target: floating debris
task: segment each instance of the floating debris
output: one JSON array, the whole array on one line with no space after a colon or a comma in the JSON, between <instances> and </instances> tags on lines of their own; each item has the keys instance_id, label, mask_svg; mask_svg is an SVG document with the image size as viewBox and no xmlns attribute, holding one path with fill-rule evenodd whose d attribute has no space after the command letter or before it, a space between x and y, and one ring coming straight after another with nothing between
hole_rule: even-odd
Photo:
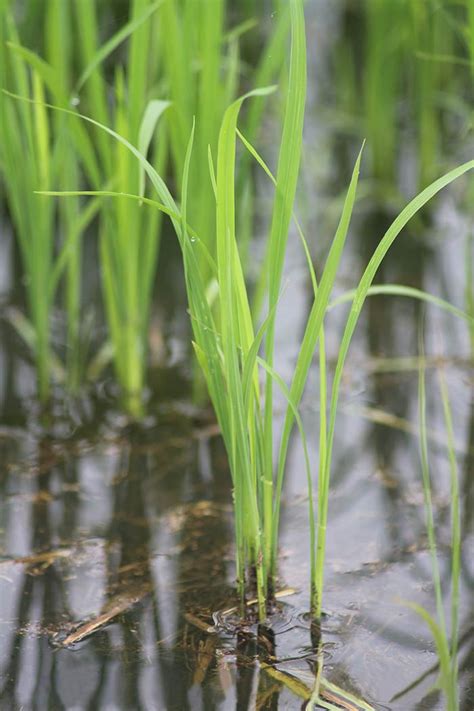
<instances>
[{"instance_id":1,"label":"floating debris","mask_svg":"<svg viewBox=\"0 0 474 711\"><path fill-rule=\"evenodd\" d=\"M106 608L102 613L86 622L80 623L63 640L60 633L53 635L53 642L57 645L63 647L70 647L102 629L116 617L126 612L135 605L141 601L151 592L152 588L151 584L143 584L138 590L134 588L119 594L107 603Z\"/></svg>"}]
</instances>

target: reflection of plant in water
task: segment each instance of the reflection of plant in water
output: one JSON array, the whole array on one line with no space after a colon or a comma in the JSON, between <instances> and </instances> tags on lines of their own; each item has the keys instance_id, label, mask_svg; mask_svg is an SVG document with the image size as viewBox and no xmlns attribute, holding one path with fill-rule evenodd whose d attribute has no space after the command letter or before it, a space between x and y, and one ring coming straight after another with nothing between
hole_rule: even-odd
<instances>
[{"instance_id":1,"label":"reflection of plant in water","mask_svg":"<svg viewBox=\"0 0 474 711\"><path fill-rule=\"evenodd\" d=\"M14 597L19 606L14 614L15 626L9 646L10 650L6 656L8 663L2 670L2 686L0 690L0 701L3 708L18 708L25 698L25 690L19 682L23 679L23 669L29 667L32 653L39 659L35 674L27 681L33 683L28 701L34 698L38 704L62 706L58 693L55 655L46 633L60 618L62 612L67 611L67 593L60 574L54 564L55 557L50 553L54 534L54 526L51 515L51 505L50 486L52 477L51 460L51 441L43 440L38 443L37 470L34 494L31 504L31 536L35 549L43 553L11 561L12 566L22 568L22 580ZM9 534L16 534L16 521L8 521ZM45 670L49 670L51 684L43 685ZM9 476L2 480L8 485ZM8 569L5 576L8 581Z\"/></svg>"}]
</instances>

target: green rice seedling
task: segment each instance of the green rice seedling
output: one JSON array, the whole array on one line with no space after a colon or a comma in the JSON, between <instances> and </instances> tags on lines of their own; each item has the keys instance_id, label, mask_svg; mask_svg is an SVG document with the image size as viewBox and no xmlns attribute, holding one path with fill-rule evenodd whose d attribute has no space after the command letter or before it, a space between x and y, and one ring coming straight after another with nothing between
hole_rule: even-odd
<instances>
[{"instance_id":1,"label":"green rice seedling","mask_svg":"<svg viewBox=\"0 0 474 711\"><path fill-rule=\"evenodd\" d=\"M6 140L2 141L1 158L3 175L8 174L8 180L4 180L12 216L20 243L21 252L24 265L29 314L33 328L33 345L37 369L38 391L40 399L44 402L49 398L51 357L50 348L49 324L52 299L49 293L49 280L52 268L55 206L45 205L32 193L35 187L49 188L49 126L45 110L38 105L32 110L24 107L19 111L4 99L1 110ZM35 98L40 100L44 99L43 86L39 77L34 77L32 91ZM18 157L26 153L29 159L30 171L26 174L18 168ZM22 124L28 139L30 152L19 137L17 129L18 121ZM28 89L22 93L28 94Z\"/></svg>"},{"instance_id":2,"label":"green rice seedling","mask_svg":"<svg viewBox=\"0 0 474 711\"><path fill-rule=\"evenodd\" d=\"M399 93L400 75L400 47L402 40L401 32L392 32L393 27L400 28L405 9L402 2L386 2L379 0L368 0L365 7L366 17L366 90L364 94L364 113L366 120L366 134L369 138L369 148L372 158L372 174L379 179L385 179L389 170L389 179L394 180L395 158L398 141L397 126L397 97Z\"/></svg>"},{"instance_id":3,"label":"green rice seedling","mask_svg":"<svg viewBox=\"0 0 474 711\"><path fill-rule=\"evenodd\" d=\"M130 142L112 129L104 127L106 132L116 137L121 147L126 146L140 162L158 193L161 210L170 215L182 248L186 283L197 357L203 369L228 452L233 483L236 512L237 568L240 589L243 594L247 569L252 569L255 576L259 601L259 616L265 618L270 567L271 541L274 536L270 526L273 519L272 500L267 491L269 479L264 460L269 451L265 439L265 413L262 408L258 379L258 363L262 365L273 379L284 385L274 372L271 363L257 359L259 346L276 309L276 300L265 323L255 335L235 232L235 158L237 117L244 98L259 97L269 92L260 89L233 103L225 113L218 139L216 176L211 170L211 178L216 194L216 261L194 230L188 228L188 192L193 134L187 150L183 171L182 203L179 209L159 175ZM276 280L280 280L284 255L284 245L277 244L278 238L286 243L286 234L291 217L301 148L305 89L305 44L303 10L301 0L292 0L290 5L292 17L292 46L285 118L279 162L275 200L275 212L281 216L282 224L274 217L273 239L278 248L278 260L271 264L272 293L278 294ZM209 269L218 285L218 322L207 299L207 276ZM134 199L147 205L153 202L135 193ZM203 258L206 262L205 274L200 268ZM300 423L296 409L293 416ZM87 119L91 123L99 125L94 119ZM265 542L264 535L270 536L270 541Z\"/></svg>"},{"instance_id":4,"label":"green rice seedling","mask_svg":"<svg viewBox=\"0 0 474 711\"><path fill-rule=\"evenodd\" d=\"M194 124L194 146L189 178L188 213L191 223L210 254L216 259L216 215L214 190L209 175L208 156L216 156L221 122L227 106L236 98L241 75L240 37L257 23L251 16L260 10L253 2L243 9L247 20L226 33L225 22L231 6L224 0L172 0L164 4L160 17L159 32L162 49L161 57L166 95L171 102L169 114L169 131L172 165L177 181L181 179L190 131ZM248 246L252 235L254 217L252 167L248 154L244 151L238 162L236 181L235 213L238 228L239 252L245 273L246 269ZM255 67L253 85L265 86L271 83L278 74L282 64L289 25L288 7L283 6L276 16L276 26ZM255 140L261 121L265 100L257 97L250 103L245 121L245 133L251 141ZM213 277L207 261L201 252L198 256L203 281L212 289ZM194 391L196 399L202 399L202 383L199 372L195 370Z\"/></svg>"},{"instance_id":5,"label":"green rice seedling","mask_svg":"<svg viewBox=\"0 0 474 711\"><path fill-rule=\"evenodd\" d=\"M189 215L209 253L215 257L215 206L213 189L208 170L208 152L216 154L219 127L225 108L234 99L240 76L239 36L254 24L248 22L226 33L227 3L223 0L210 3L205 0L130 0L130 20L102 45L97 0L79 0L69 3L47 0L45 59L14 42L13 54L37 71L56 106L82 105L103 125L111 125L150 158L160 174L166 171L170 157L174 175L181 180L188 139L195 116L195 157L190 168ZM147 328L160 240L160 213L122 199L100 205L99 244L103 294L115 369L126 409L135 418L142 414L142 394L146 375ZM75 135L71 120L57 114L51 131L63 139L65 159L53 184L74 187L85 178L89 188L96 191L109 187L118 192L145 195L144 171L121 145L110 141L103 132L91 131ZM66 301L69 310L67 355L77 355L79 295L80 240L68 244ZM259 82L266 83L279 71L288 27L288 12L280 12L275 34L255 71ZM239 172L241 202L236 211L242 215L242 255L246 250L252 224L250 161L243 159ZM109 92L106 59L127 40L128 49L113 78L114 90ZM257 101L249 113L246 130L252 140L257 133L264 104ZM64 223L70 222L79 209L77 201L60 207ZM198 257L204 281L209 285L213 277L201 252ZM74 68L79 77L72 80L69 59L73 50L80 63ZM80 173L74 155L80 163Z\"/></svg>"},{"instance_id":6,"label":"green rice seedling","mask_svg":"<svg viewBox=\"0 0 474 711\"><path fill-rule=\"evenodd\" d=\"M95 206L82 214L76 200L60 207L45 204L33 191L49 188L67 176L77 180L77 161L64 131L64 118L56 114L53 118L43 104L46 94L46 85L40 72L35 69L30 70L24 58L10 51L6 43L19 45L19 37L8 2L0 6L1 37L0 42L0 86L35 99L36 103L19 105L4 94L0 98L1 123L3 132L0 148L0 170L12 220L18 238L24 273L29 323L17 318L15 322L33 350L36 365L39 397L42 402L48 401L53 364L57 376L67 380L71 390L77 387L79 375L79 344L80 252L60 250L59 260L56 245L57 224L65 242L73 236L78 237L91 218ZM59 279L66 266L67 273L65 282L67 323L66 349L68 356L64 368L52 352L50 332L51 326L51 314ZM48 6L48 51L57 57L63 71L58 79L63 87L68 83L70 53L67 44L55 42L60 36L58 25L69 20L69 12L65 5L54 2Z\"/></svg>"},{"instance_id":7,"label":"green rice seedling","mask_svg":"<svg viewBox=\"0 0 474 711\"><path fill-rule=\"evenodd\" d=\"M214 200L208 169L208 146L215 155L220 120L227 105L232 98L237 65L234 61L226 81L222 79L222 45L224 38L225 2L221 0L213 3L182 1L165 2L160 25L160 41L163 47L162 59L168 84L167 94L172 104L170 111L170 140L175 176L182 176L188 141L194 117L196 117L195 151L198 158L190 169L189 184L189 213L193 216L195 228L205 241L209 251L215 252L211 241L215 231L214 221L215 217ZM196 62L200 68L196 72Z\"/></svg>"},{"instance_id":8,"label":"green rice seedling","mask_svg":"<svg viewBox=\"0 0 474 711\"><path fill-rule=\"evenodd\" d=\"M155 76L148 66L148 51L152 30L149 20L162 3L134 0L130 6L131 20L104 44L100 46L95 0L73 3L50 0L47 6L46 61L17 43L11 48L14 61L28 63L40 78L57 105L65 107L78 102L82 92L84 102L94 106L94 113L105 122L113 122L118 130L138 144L144 153L148 152L158 120L168 106L167 102L149 97L150 87ZM126 410L135 418L141 415L146 356L147 326L159 244L159 214L123 200L101 207L99 233L104 298L115 367ZM75 155L89 184L98 191L112 180L116 189L122 192L142 191L143 176L136 163L122 147L109 141L101 134L86 133L82 124L56 113L52 129L58 143L58 170L48 184L77 186L80 176ZM72 239L66 238L67 248L60 261L68 274L66 293L68 320L68 353L74 358L78 351L80 239L76 229ZM103 63L110 53L129 37L126 73L120 67L116 70L114 107L107 100ZM68 75L66 59L71 50L64 38L67 23L77 23L78 33L70 32L80 44L81 75L74 85ZM78 206L75 200L62 206L61 216L66 227L77 221ZM162 171L166 158L166 140L153 149L153 159ZM30 189L47 187L32 179Z\"/></svg>"},{"instance_id":9,"label":"green rice seedling","mask_svg":"<svg viewBox=\"0 0 474 711\"><path fill-rule=\"evenodd\" d=\"M254 28L259 7L253 2L243 9L246 21L227 32L225 24L231 6L224 0L168 0L160 11L158 25L165 96L172 102L168 116L173 171L178 181L181 179L189 136L193 122L195 126L194 157L190 167L188 209L194 227L211 254L215 257L215 199L208 168L208 153L216 155L220 125L226 108L236 98L240 82L241 66L239 43L240 37ZM276 16L276 26L253 70L253 84L259 86L269 85L279 73L283 59L289 23L288 7L283 6ZM246 248L251 234L252 200L252 182L248 157L244 154L238 164L236 186L236 218L239 223L239 241L241 254L245 268ZM265 102L257 98L248 109L248 117L244 120L245 132L251 142L255 140ZM205 260L200 256L203 275L208 268Z\"/></svg>"},{"instance_id":10,"label":"green rice seedling","mask_svg":"<svg viewBox=\"0 0 474 711\"><path fill-rule=\"evenodd\" d=\"M413 93L414 101L413 111L417 119L418 137L418 177L417 184L423 187L433 176L434 165L433 157L439 155L439 144L441 133L439 119L439 113L436 109L436 92L438 87L442 86L443 65L422 60L418 60L414 81ZM411 2L410 9L412 17L412 29L413 37L409 40L414 49L422 47L427 54L436 53L443 45L442 40L446 33L445 23L439 23L439 16L432 3Z\"/></svg>"},{"instance_id":11,"label":"green rice seedling","mask_svg":"<svg viewBox=\"0 0 474 711\"><path fill-rule=\"evenodd\" d=\"M67 315L66 336L66 378L68 387L71 392L76 392L83 379L84 358L81 358L82 349L80 328L81 316L81 287L82 257L81 240L77 238L75 248L69 251L66 257L64 295L65 310ZM62 93L68 96L72 87L72 73L73 49L71 41L73 20L70 3L65 3L60 0L50 0L47 5L45 15L45 31L46 57L50 64L57 69L57 81ZM70 141L67 121L64 116L53 114L51 131L57 144L57 170L53 181L64 185L77 183L79 175L77 153ZM59 232L65 236L73 233L79 217L80 207L77 200L66 202L59 206Z\"/></svg>"},{"instance_id":12,"label":"green rice seedling","mask_svg":"<svg viewBox=\"0 0 474 711\"><path fill-rule=\"evenodd\" d=\"M447 711L455 711L459 710L458 681L459 592L461 549L458 467L456 457L452 416L447 386L443 373L439 371L439 385L447 438L447 448L450 476L451 512L451 550L450 631L449 635L445 612L445 603L442 589L438 558L435 522L432 500L427 431L425 371L422 357L419 372L419 404L420 454L424 497L426 526L431 557L432 574L436 603L436 618L420 605L413 603L407 603L427 624L433 637L439 657L439 676L437 685L444 693Z\"/></svg>"},{"instance_id":13,"label":"green rice seedling","mask_svg":"<svg viewBox=\"0 0 474 711\"><path fill-rule=\"evenodd\" d=\"M52 117L42 104L48 92L59 105L69 106L72 92L72 43L74 18L71 3L51 0L46 4L45 21L45 52L49 63L22 46L7 2L1 5L3 37L2 48L2 87L27 95L30 90L37 104L18 106L2 93L2 125L6 130L0 160L9 205L19 242L23 261L31 324L16 319L15 323L34 351L37 364L39 397L44 402L48 399L52 369L75 392L83 379L84 359L80 342L81 234L98 211L99 204L96 200L83 212L76 200L61 205L57 216L56 206L45 205L33 194L35 190L65 183L77 184L79 177L79 158L88 178L97 188L103 185L93 146L81 122L73 123L56 112ZM58 285L63 276L66 314L66 361L63 366L52 352L50 343L51 313ZM17 159L26 152L27 159L22 162ZM61 236L57 249L57 231Z\"/></svg>"},{"instance_id":14,"label":"green rice seedling","mask_svg":"<svg viewBox=\"0 0 474 711\"><path fill-rule=\"evenodd\" d=\"M99 233L103 293L116 376L121 388L124 407L135 419L142 415L142 399L146 369L147 335L152 288L155 276L159 243L159 214L130 203L125 199L119 199L101 210ZM131 1L129 23L122 28L104 46L100 47L95 2L87 1L75 3L76 15L81 35L87 39L82 46L82 61L84 69L77 87L100 121L113 124L117 130L147 153L159 118L168 107L167 103L152 96L150 91L156 76L149 62L149 53L154 27L151 18L162 3L137 0ZM139 193L142 189L142 177L138 166L120 144L112 144L99 134L94 134L103 167L101 184L92 184L97 189L112 179L116 191ZM115 103L113 110L105 99L106 82L103 71L103 60L116 44L129 37L125 71L119 65L114 73ZM159 142L154 154L154 161L160 171L165 167L167 142Z\"/></svg>"},{"instance_id":15,"label":"green rice seedling","mask_svg":"<svg viewBox=\"0 0 474 711\"><path fill-rule=\"evenodd\" d=\"M471 84L469 51L471 0L459 4L439 2L435 0L368 0L358 6L362 30L351 50L347 42L342 43L337 59L338 72L349 112L360 117L368 147L371 164L371 173L377 180L375 189L379 199L402 192L399 167L400 146L409 143L414 159L412 176L420 190L433 179L443 158L444 125L451 112L458 113L463 100L455 102L448 98L456 86L459 96L469 95Z\"/></svg>"},{"instance_id":16,"label":"green rice seedling","mask_svg":"<svg viewBox=\"0 0 474 711\"><path fill-rule=\"evenodd\" d=\"M288 229L292 218L302 140L306 80L304 15L302 0L291 0L291 46L287 94L276 178L270 238L270 257L266 263L269 298L268 314L258 329L254 328L237 238L235 201L237 120L244 100L252 101L269 93L269 89L255 90L237 100L226 110L219 133L216 169L210 160L211 179L216 199L216 259L209 251L189 222L188 195L194 136L193 127L183 167L182 199L179 207L159 174L138 149L116 131L90 118L82 118L112 136L137 159L154 187L160 202L132 193L125 195L110 191L91 192L119 200L128 199L157 209L170 217L182 250L186 285L195 349L221 429L228 455L232 481L235 516L237 578L242 596L254 580L257 590L259 618L264 618L276 584L278 552L278 533L284 476L291 433L295 423L301 432L307 470L310 508L311 609L315 619L321 616L331 464L338 401L344 364L360 313L377 271L388 250L410 219L441 190L474 166L474 161L469 161L438 179L410 202L383 236L359 282L341 341L331 393L328 398L327 370L321 338L330 296L344 247L355 198L361 155L357 159L338 227L318 285L312 273L315 293L290 387L285 384L273 367L276 319ZM318 342L320 346L321 410L317 513L315 508L306 439L298 409ZM273 387L275 383L283 392L288 404L276 463L273 459ZM207 272L212 274L217 286L216 295L211 304L207 284ZM250 143L243 139L249 151L271 177L270 171ZM260 388L260 374L265 376L264 398ZM200 270L202 259L208 264L204 273Z\"/></svg>"},{"instance_id":17,"label":"green rice seedling","mask_svg":"<svg viewBox=\"0 0 474 711\"><path fill-rule=\"evenodd\" d=\"M319 494L320 504L320 514L318 524L318 547L321 551L314 581L315 590L320 592L323 588L323 578L324 556L329 495L330 468L332 456L338 402L342 375L345 362L354 331L363 305L368 295L371 285L379 267L392 244L412 217L444 188L468 171L474 169L474 159L452 170L432 183L408 203L383 236L367 266L356 290L350 313L346 323L339 350L332 387L329 414L327 449L324 459L324 465L319 474L319 486L323 488L323 494ZM321 599L317 603L317 616L321 614Z\"/></svg>"},{"instance_id":18,"label":"green rice seedling","mask_svg":"<svg viewBox=\"0 0 474 711\"><path fill-rule=\"evenodd\" d=\"M173 174L181 180L189 135L194 120L196 157L190 166L188 215L207 250L215 258L215 199L208 169L208 151L215 155L220 124L225 108L235 96L239 73L238 32L225 34L226 3L222 0L210 3L205 0L169 0L159 5L154 17L133 31L130 38L129 61L127 68L128 86L122 89L118 78L115 130L145 153L159 115L166 109L154 163L159 173L163 173L169 153ZM128 396L128 409L138 417L144 374L146 329L157 251L159 213L125 201L114 201L114 206L104 211L105 230L101 232L101 256L108 320L113 342L118 379ZM122 166L113 189L126 193L143 193L143 172L125 149L117 144L113 164ZM94 107L94 116L102 123L111 125L111 119L99 97L103 93L104 79L98 76L98 66L89 76L83 90L90 89L89 104ZM163 100L148 105L140 125L141 112L146 103L145 77L150 61L147 57L148 48L159 69L154 80L160 83ZM83 35L97 38L98 32L93 3L78 3L78 16ZM274 44L271 62L264 59L257 69L258 77L265 80L276 71L281 61L284 31L277 33L279 44ZM212 277L207 260L201 251L198 255L203 282L209 284ZM86 66L93 66L98 50L96 42L84 47ZM131 22L148 10L148 1L134 1ZM110 143L100 137L104 163L110 171ZM260 115L254 112L248 119L252 136L257 131ZM124 104L125 92L135 115L131 116L119 105ZM156 33L159 41L151 43L151 33ZM130 239L130 234L140 235L140 239ZM243 185L248 186L249 170Z\"/></svg>"}]
</instances>

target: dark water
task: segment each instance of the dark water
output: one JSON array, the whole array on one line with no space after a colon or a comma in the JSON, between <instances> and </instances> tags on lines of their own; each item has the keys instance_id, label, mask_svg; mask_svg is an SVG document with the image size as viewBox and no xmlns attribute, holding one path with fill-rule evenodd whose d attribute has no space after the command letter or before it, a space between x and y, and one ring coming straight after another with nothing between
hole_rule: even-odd
<instances>
[{"instance_id":1,"label":"dark water","mask_svg":"<svg viewBox=\"0 0 474 711\"><path fill-rule=\"evenodd\" d=\"M294 441L286 481L281 539L280 588L290 588L271 620L277 673L264 667L269 648L251 625L237 634L229 610L236 606L230 485L225 454L210 410L192 406L187 323L177 251L166 249L153 326L155 359L150 372L149 416L142 426L130 426L116 408L116 394L110 377L80 399L66 403L58 392L52 418L45 424L33 399L34 375L29 358L5 317L0 321L0 710L127 710L300 709L305 701L296 692L295 678L311 689L316 664L307 617L309 564L306 488L302 450ZM379 297L368 300L351 352L344 380L333 462L323 627L325 677L382 710L416 711L443 709L443 700L434 688L437 655L427 628L402 601L416 602L434 611L434 595L425 528L417 433L418 330L423 310L406 299ZM474 709L474 528L473 524L474 372L467 327L429 307L425 314L430 459L443 588L449 599L449 470L436 371L443 368L449 384L460 473L463 543L460 601L460 694L462 711ZM331 37L340 31L341 15L323 2L313 2L308 13L311 74L300 208L315 257L324 254L334 225L332 218L356 145L337 138L324 104L329 90ZM465 243L473 225L454 188L437 200L419 225L406 229L376 281L398 282L424 288L463 306ZM289 378L310 303L310 291L303 257L295 235L289 246L285 293L281 302L278 370ZM393 215L386 205L362 203L357 210L336 291L352 287ZM2 315L22 298L7 220L0 245ZM302 405L313 462L317 462L317 369ZM327 320L328 353L335 357L346 307L338 307ZM459 148L452 165L466 157ZM260 184L260 198L265 205L266 187ZM220 634L211 628L219 620Z\"/></svg>"},{"instance_id":2,"label":"dark water","mask_svg":"<svg viewBox=\"0 0 474 711\"><path fill-rule=\"evenodd\" d=\"M0 631L1 709L299 709L302 702L287 685L257 667L257 647L249 635L205 633L193 621L213 625L212 613L234 606L231 514L225 456L214 424L179 400L158 411L149 430L126 431L103 426L97 437L57 438L35 436L24 429L6 426L1 429L1 531L0 596L2 613ZM356 367L348 370L349 385L340 422L333 476L323 628L325 673L332 680L382 709L442 709L437 695L425 697L435 677L436 654L426 628L399 600L416 601L432 610L434 604L424 526L416 438L360 416L375 383L394 396L386 410L403 415L412 404L416 378L411 374L368 375ZM301 591L286 597L272 620L279 669L311 685L314 662L309 627L304 614L308 607L307 509L301 457L295 446L287 483L281 546L281 584ZM461 708L472 709L472 585L472 462L474 423L467 371L452 367L457 421L462 423L460 443L465 530L461 599ZM434 433L432 469L440 475L434 498L441 542L447 538L446 460ZM84 624L108 614L112 616L84 639L68 645L67 638ZM431 669L432 673L398 701L392 697ZM446 546L441 545L443 579L447 588Z\"/></svg>"}]
</instances>

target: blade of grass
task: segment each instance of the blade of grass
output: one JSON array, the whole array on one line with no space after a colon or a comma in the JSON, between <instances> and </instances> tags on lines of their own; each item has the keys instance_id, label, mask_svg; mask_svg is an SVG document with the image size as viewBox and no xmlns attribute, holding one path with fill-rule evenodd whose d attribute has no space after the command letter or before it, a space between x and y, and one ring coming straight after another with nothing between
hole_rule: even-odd
<instances>
[{"instance_id":1,"label":"blade of grass","mask_svg":"<svg viewBox=\"0 0 474 711\"><path fill-rule=\"evenodd\" d=\"M152 100L147 104L140 127L138 139L138 150L143 156L147 156L151 141L157 124L162 114L170 105L170 101ZM139 195L143 197L145 189L145 173L143 167L140 167L139 188Z\"/></svg>"},{"instance_id":2,"label":"blade of grass","mask_svg":"<svg viewBox=\"0 0 474 711\"><path fill-rule=\"evenodd\" d=\"M424 291L411 287L395 284L372 285L367 292L367 297L372 296L384 295L397 296L412 298L429 303L442 309L450 314L468 322L469 324L474 325L474 317L468 313L456 307L449 302L441 298ZM329 304L328 310L332 310L335 307L342 304L352 302L356 294L356 289L345 292Z\"/></svg>"},{"instance_id":3,"label":"blade of grass","mask_svg":"<svg viewBox=\"0 0 474 711\"><path fill-rule=\"evenodd\" d=\"M355 198L361 158L360 152L353 171L341 217L325 266L316 297L310 312L293 377L290 389L293 401L299 404L301 399L317 342L320 334L330 295L346 239ZM284 473L288 449L293 423L293 416L291 411L286 412L278 459L278 466L274 513L276 521L276 530L278 530L278 524ZM278 540L274 534L272 545L272 565L276 566Z\"/></svg>"},{"instance_id":4,"label":"blade of grass","mask_svg":"<svg viewBox=\"0 0 474 711\"><path fill-rule=\"evenodd\" d=\"M322 591L327 510L331 462L338 402L343 369L353 334L369 289L380 265L390 247L412 217L430 200L445 187L468 171L474 168L474 159L450 171L428 186L411 201L398 216L386 232L375 251L358 285L349 316L347 320L339 351L333 382L330 409L326 463L325 470L321 479L323 490L322 500L326 502L321 512L321 541L318 545L321 551L318 563L317 587L320 596ZM318 608L318 618L321 613L321 599L319 599Z\"/></svg>"},{"instance_id":5,"label":"blade of grass","mask_svg":"<svg viewBox=\"0 0 474 711\"><path fill-rule=\"evenodd\" d=\"M135 17L125 25L117 32L104 44L100 48L92 58L83 71L75 87L75 93L78 94L84 85L100 64L123 42L129 37L162 5L164 0L158 0L147 7L139 16Z\"/></svg>"},{"instance_id":6,"label":"blade of grass","mask_svg":"<svg viewBox=\"0 0 474 711\"><path fill-rule=\"evenodd\" d=\"M443 409L443 413L447 435L447 447L450 471L451 521L451 616L450 624L451 632L450 659L450 679L451 683L450 690L451 697L457 702L458 690L458 649L459 627L459 598L460 588L461 554L460 510L459 487L459 476L455 450L454 432L451 409L446 381L443 372L439 369L439 384Z\"/></svg>"},{"instance_id":7,"label":"blade of grass","mask_svg":"<svg viewBox=\"0 0 474 711\"><path fill-rule=\"evenodd\" d=\"M288 88L276 179L277 183L274 202L268 247L268 307L271 312L279 298L288 233L296 191L301 153L306 91L306 46L303 3L296 0L290 1L291 28L291 45ZM275 563L272 542L277 537L278 519L274 512L273 451L273 379L267 374L265 389L264 426L265 469L264 474L264 521L265 555L274 573ZM276 314L269 322L265 342L265 360L269 366L273 368Z\"/></svg>"}]
</instances>

